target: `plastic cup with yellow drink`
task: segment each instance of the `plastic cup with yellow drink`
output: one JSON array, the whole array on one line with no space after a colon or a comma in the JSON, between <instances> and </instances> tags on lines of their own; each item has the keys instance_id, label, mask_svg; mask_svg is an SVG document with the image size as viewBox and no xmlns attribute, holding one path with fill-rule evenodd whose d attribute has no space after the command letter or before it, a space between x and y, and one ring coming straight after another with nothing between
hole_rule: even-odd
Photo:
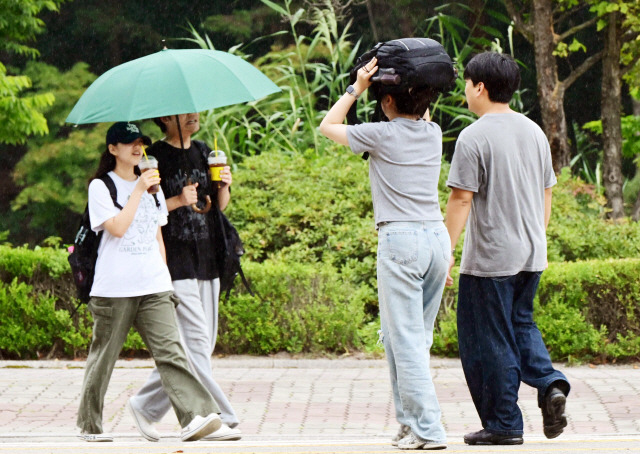
<instances>
[{"instance_id":1,"label":"plastic cup with yellow drink","mask_svg":"<svg viewBox=\"0 0 640 454\"><path fill-rule=\"evenodd\" d=\"M217 187L220 188L222 187L221 170L226 166L227 162L227 158L224 152L219 150L214 150L209 153L208 158L208 163L210 171L211 179L212 181L217 183Z\"/></svg>"}]
</instances>

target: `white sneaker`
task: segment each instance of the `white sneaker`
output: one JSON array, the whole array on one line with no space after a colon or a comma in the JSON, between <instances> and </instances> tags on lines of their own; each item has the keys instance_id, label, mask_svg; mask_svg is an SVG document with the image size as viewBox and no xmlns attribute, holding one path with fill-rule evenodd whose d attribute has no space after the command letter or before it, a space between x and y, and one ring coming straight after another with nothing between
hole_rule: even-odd
<instances>
[{"instance_id":1,"label":"white sneaker","mask_svg":"<svg viewBox=\"0 0 640 454\"><path fill-rule=\"evenodd\" d=\"M446 443L427 440L422 440L418 438L412 433L411 434L399 441L397 447L403 450L435 450L446 449L447 447Z\"/></svg>"},{"instance_id":2,"label":"white sneaker","mask_svg":"<svg viewBox=\"0 0 640 454\"><path fill-rule=\"evenodd\" d=\"M236 428L230 428L227 424L223 423L220 428L214 432L204 437L204 440L215 441L223 441L240 440L242 435L241 431Z\"/></svg>"},{"instance_id":3,"label":"white sneaker","mask_svg":"<svg viewBox=\"0 0 640 454\"><path fill-rule=\"evenodd\" d=\"M137 411L131 403L131 399L128 399L127 406L132 416L136 426L138 430L143 437L149 441L154 442L158 442L160 438L160 435L153 425L154 423L148 419L141 413Z\"/></svg>"},{"instance_id":4,"label":"white sneaker","mask_svg":"<svg viewBox=\"0 0 640 454\"><path fill-rule=\"evenodd\" d=\"M98 434L91 434L82 432L77 436L82 440L83 440L87 442L113 442L113 436L110 434L104 434L106 433Z\"/></svg>"},{"instance_id":5,"label":"white sneaker","mask_svg":"<svg viewBox=\"0 0 640 454\"><path fill-rule=\"evenodd\" d=\"M218 414L212 413L205 417L199 415L195 416L191 422L187 426L182 429L181 436L181 441L195 441L200 439L207 435L208 435L220 428L222 423Z\"/></svg>"},{"instance_id":6,"label":"white sneaker","mask_svg":"<svg viewBox=\"0 0 640 454\"><path fill-rule=\"evenodd\" d=\"M408 436L411 432L411 431L410 427L405 425L401 424L396 435L392 438L391 443L392 446L397 446L399 441L404 438Z\"/></svg>"}]
</instances>

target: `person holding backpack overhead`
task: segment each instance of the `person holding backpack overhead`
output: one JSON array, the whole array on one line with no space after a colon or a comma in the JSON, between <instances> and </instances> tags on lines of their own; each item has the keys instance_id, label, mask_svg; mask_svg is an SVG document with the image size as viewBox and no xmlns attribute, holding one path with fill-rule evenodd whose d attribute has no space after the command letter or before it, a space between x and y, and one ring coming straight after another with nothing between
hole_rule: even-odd
<instances>
[{"instance_id":1,"label":"person holding backpack overhead","mask_svg":"<svg viewBox=\"0 0 640 454\"><path fill-rule=\"evenodd\" d=\"M241 439L241 431L236 427L240 422L222 389L214 379L211 363L211 357L216 343L220 289L219 272L216 259L218 251L224 247L213 233L219 210L224 210L229 202L232 177L229 165L221 170L221 187L217 188L211 181L207 159L210 150L205 143L191 138L200 128L198 113L160 117L154 120L166 136L152 145L147 152L158 160L160 173L163 177L161 184L163 191L167 198L168 224L162 227L162 231L167 251L167 261L176 296L181 300L176 309L178 323L187 355L195 373L217 402L221 411L222 427L207 437L208 441L237 440ZM158 441L160 435L154 425L171 409L167 394L162 386L158 370L154 370L145 384L129 401L128 405L140 433L149 440ZM197 211L192 208L199 200L203 201L207 196L214 206L206 213L206 207Z\"/></svg>"},{"instance_id":2,"label":"person holding backpack overhead","mask_svg":"<svg viewBox=\"0 0 640 454\"><path fill-rule=\"evenodd\" d=\"M423 85L404 85L395 68L378 66L378 57L369 60L357 70L355 82L331 108L320 125L320 131L331 140L350 147L355 154L369 153L369 170L375 222L378 234L377 276L382 338L389 367L397 420L402 425L392 444L403 450L420 450L446 449L446 435L441 420L441 412L429 368L429 352L433 339L434 322L439 309L449 263L450 241L439 206L438 185L442 155L442 132L437 124L430 121L428 108L437 96L438 88L418 79ZM343 125L345 118L359 96L370 87L388 121ZM408 44L448 57L438 42L426 39L394 40L396 44ZM398 76L388 78L392 85L386 86L374 77L380 68L382 74ZM454 71L450 59L447 70L448 84L453 80ZM381 46L376 48L380 57Z\"/></svg>"},{"instance_id":3,"label":"person holding backpack overhead","mask_svg":"<svg viewBox=\"0 0 640 454\"><path fill-rule=\"evenodd\" d=\"M110 127L106 136L106 149L101 158L98 169L89 186L88 204L91 227L94 231L104 231L100 243L88 308L94 317L93 336L85 371L77 420L81 439L92 442L113 441L113 437L103 433L102 420L105 393L116 361L131 327L135 326L153 357L164 387L182 427L181 437L182 441L194 441L219 429L221 423L218 405L207 390L190 371L176 322L173 289L165 258L165 251L160 227L166 222L166 204L161 190L157 195L158 205L147 189L160 183L158 171L147 171L141 174L138 165L143 157L143 145L151 143L149 138L143 135L135 124L120 121ZM115 206L107 186L102 179L106 175L112 180L117 192L117 201L122 209Z\"/></svg>"}]
</instances>

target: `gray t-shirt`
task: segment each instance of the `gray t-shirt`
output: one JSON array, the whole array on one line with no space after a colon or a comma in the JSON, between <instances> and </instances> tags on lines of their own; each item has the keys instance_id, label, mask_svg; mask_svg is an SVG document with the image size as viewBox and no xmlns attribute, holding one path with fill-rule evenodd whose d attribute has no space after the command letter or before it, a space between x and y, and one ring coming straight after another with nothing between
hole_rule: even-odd
<instances>
[{"instance_id":1,"label":"gray t-shirt","mask_svg":"<svg viewBox=\"0 0 640 454\"><path fill-rule=\"evenodd\" d=\"M554 185L557 181L553 171L549 143L540 127L522 114L514 113L486 114L462 131L457 141L447 185L453 187L474 192L470 215L467 222L460 272L482 277L511 276L523 271L543 271L546 266L546 231L544 223L544 190Z\"/></svg>"},{"instance_id":2,"label":"gray t-shirt","mask_svg":"<svg viewBox=\"0 0 640 454\"><path fill-rule=\"evenodd\" d=\"M347 136L351 150L356 154L370 152L369 173L376 226L381 222L405 221L442 220L438 196L438 182L441 165L442 147L442 131L436 123L402 118L397 118L389 122L366 123L347 127Z\"/></svg>"}]
</instances>

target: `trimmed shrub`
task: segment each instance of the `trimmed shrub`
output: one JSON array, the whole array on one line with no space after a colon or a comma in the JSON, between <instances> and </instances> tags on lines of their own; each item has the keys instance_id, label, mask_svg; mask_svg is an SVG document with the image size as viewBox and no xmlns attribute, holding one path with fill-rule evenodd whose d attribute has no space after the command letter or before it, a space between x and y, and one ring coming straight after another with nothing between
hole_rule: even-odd
<instances>
[{"instance_id":1,"label":"trimmed shrub","mask_svg":"<svg viewBox=\"0 0 640 454\"><path fill-rule=\"evenodd\" d=\"M570 263L552 263L542 275L535 303L534 317L553 360L566 360L570 362L593 361L601 362L640 359L640 259L609 259ZM458 353L455 305L457 288L446 289L436 325L433 349L434 354L455 357Z\"/></svg>"},{"instance_id":2,"label":"trimmed shrub","mask_svg":"<svg viewBox=\"0 0 640 454\"><path fill-rule=\"evenodd\" d=\"M540 304L539 315L542 319L539 324L551 353L554 359L570 359L577 357L587 360L636 359L640 358L640 344L638 340L640 333L640 259L609 259L561 264L551 264L549 268L543 275L538 293Z\"/></svg>"},{"instance_id":3,"label":"trimmed shrub","mask_svg":"<svg viewBox=\"0 0 640 454\"><path fill-rule=\"evenodd\" d=\"M252 287L264 298L252 297L247 292L235 293L227 304L220 302L220 321L217 351L231 353L265 354L286 351L294 353L305 352L347 352L361 347L362 343L358 331L365 321L364 306L367 291L341 279L335 269L328 264L317 264L313 265L267 260L260 264L248 262L244 265L245 273L250 279Z\"/></svg>"},{"instance_id":4,"label":"trimmed shrub","mask_svg":"<svg viewBox=\"0 0 640 454\"><path fill-rule=\"evenodd\" d=\"M77 329L73 324L66 310L55 310L56 298L52 296L50 292L40 293L34 292L32 286L19 281L15 277L9 284L0 283L0 342L0 353L4 356L23 358L37 358L54 355L56 352L71 355L87 348L89 336L86 325L81 324Z\"/></svg>"},{"instance_id":5,"label":"trimmed shrub","mask_svg":"<svg viewBox=\"0 0 640 454\"><path fill-rule=\"evenodd\" d=\"M60 243L56 238L48 241L53 247L37 247L33 249L23 246L14 248L8 245L0 245L0 328L0 357L36 358L63 354L74 357L80 354L85 354L90 344L93 320L85 305L81 305L72 320L70 313L76 308L78 301L74 296L76 291L67 258L69 252L56 246ZM145 346L136 330L132 329L123 347L124 353L133 353L145 350Z\"/></svg>"},{"instance_id":6,"label":"trimmed shrub","mask_svg":"<svg viewBox=\"0 0 640 454\"><path fill-rule=\"evenodd\" d=\"M558 185L554 187L553 196L552 215L547 232L549 262L574 261L613 258L640 258L640 222L631 222L627 219L613 221L604 219L606 199L596 193L594 187L570 176L566 167L558 178Z\"/></svg>"}]
</instances>

